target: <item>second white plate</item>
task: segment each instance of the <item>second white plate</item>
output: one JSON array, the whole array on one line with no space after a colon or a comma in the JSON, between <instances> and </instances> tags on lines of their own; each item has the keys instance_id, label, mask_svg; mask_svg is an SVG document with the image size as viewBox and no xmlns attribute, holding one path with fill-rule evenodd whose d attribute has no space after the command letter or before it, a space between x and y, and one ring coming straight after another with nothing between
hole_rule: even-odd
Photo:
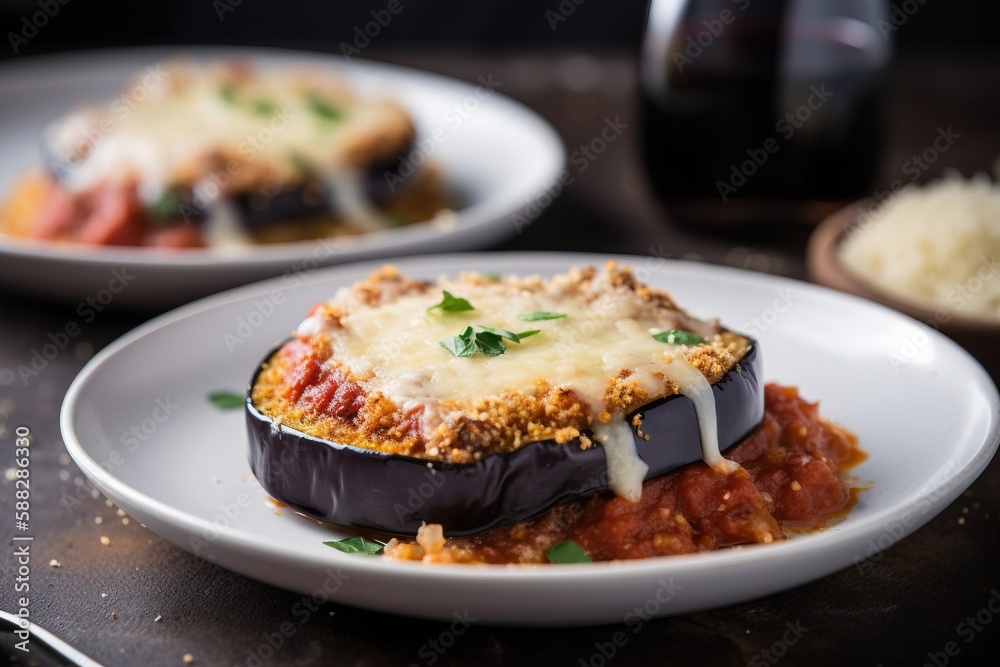
<instances>
[{"instance_id":1,"label":"second white plate","mask_svg":"<svg viewBox=\"0 0 1000 667\"><path fill-rule=\"evenodd\" d=\"M624 257L643 280L672 292L679 302L700 316L720 316L727 325L759 336L767 378L798 386L806 398L822 401L822 413L857 433L870 458L852 473L874 484L842 523L822 532L794 537L782 543L644 561L542 566L433 566L339 553L321 543L344 535L285 509L274 510L249 470L243 412L219 412L205 396L216 389L242 390L262 356L295 327L309 307L378 266L372 263L318 271L296 288L276 279L205 299L153 320L106 348L89 363L67 393L60 420L67 448L82 470L110 499L172 543L231 570L285 588L375 610L445 620L464 612L484 623L543 625L638 622L642 617L695 611L777 592L856 564L920 527L953 501L983 470L997 449L1000 403L996 388L979 365L948 338L898 313L854 297L791 280L702 264ZM602 256L562 254L496 254L409 258L396 263L405 274L426 278L468 270L549 275L576 265L602 263Z\"/></svg>"},{"instance_id":2,"label":"second white plate","mask_svg":"<svg viewBox=\"0 0 1000 667\"><path fill-rule=\"evenodd\" d=\"M225 288L305 268L387 256L481 248L518 233L552 198L542 196L562 171L566 154L557 133L537 114L502 94L505 82L488 79L477 85L403 67L322 54L253 48L172 47L99 51L40 57L0 66L0 96L4 101L4 120L0 128L0 201L20 174L40 165L39 141L45 124L82 102L114 98L135 71L185 55L204 61L243 57L264 68L303 62L338 73L360 94L395 99L410 111L424 146L419 155L440 165L449 191L457 199L456 216L446 222L436 221L338 239L267 245L235 250L215 248L173 251L138 248L70 246L0 237L0 282L33 292L75 300L97 298L101 304L153 307L175 305Z\"/></svg>"}]
</instances>

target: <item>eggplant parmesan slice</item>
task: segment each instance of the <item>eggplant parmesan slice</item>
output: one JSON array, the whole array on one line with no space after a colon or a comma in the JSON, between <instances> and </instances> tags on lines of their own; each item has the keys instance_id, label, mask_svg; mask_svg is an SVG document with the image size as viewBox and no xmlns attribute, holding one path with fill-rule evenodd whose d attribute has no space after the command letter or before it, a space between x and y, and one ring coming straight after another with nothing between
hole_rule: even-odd
<instances>
[{"instance_id":1,"label":"eggplant parmesan slice","mask_svg":"<svg viewBox=\"0 0 1000 667\"><path fill-rule=\"evenodd\" d=\"M233 246L366 232L430 219L450 208L434 165L400 174L401 158L413 150L417 132L407 111L395 101L358 96L329 73L314 67L254 68L243 60L204 65L178 61L141 72L116 99L77 107L48 126L42 140L46 174L29 175L15 186L0 223L1 230L17 236L105 245L200 245Z\"/></svg>"},{"instance_id":2,"label":"eggplant parmesan slice","mask_svg":"<svg viewBox=\"0 0 1000 667\"><path fill-rule=\"evenodd\" d=\"M565 501L607 488L629 501L638 501L644 480L700 459L725 474L735 467L719 454L751 432L764 416L759 354L754 341L683 312L666 293L643 286L628 269L609 263L602 270L580 269L549 279L465 275L432 283L407 279L389 267L315 307L290 340L266 358L251 380L247 405L251 468L265 489L278 500L315 517L336 523L397 534L415 534L422 523L441 523L448 535L461 535L533 517Z\"/></svg>"}]
</instances>

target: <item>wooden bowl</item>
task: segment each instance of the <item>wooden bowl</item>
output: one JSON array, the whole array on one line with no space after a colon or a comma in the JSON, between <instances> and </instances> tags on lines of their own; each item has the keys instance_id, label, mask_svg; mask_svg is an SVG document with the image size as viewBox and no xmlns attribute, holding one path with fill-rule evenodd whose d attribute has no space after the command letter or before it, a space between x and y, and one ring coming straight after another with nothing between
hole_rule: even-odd
<instances>
[{"instance_id":1,"label":"wooden bowl","mask_svg":"<svg viewBox=\"0 0 1000 667\"><path fill-rule=\"evenodd\" d=\"M810 237L807 250L807 268L810 280L819 284L884 304L928 325L953 339L976 357L996 381L1000 383L1000 318L968 316L952 310L905 300L886 293L880 288L851 272L839 259L839 245L848 233L858 225L859 215L864 210L873 210L877 204L874 199L868 198L846 206L823 220Z\"/></svg>"}]
</instances>

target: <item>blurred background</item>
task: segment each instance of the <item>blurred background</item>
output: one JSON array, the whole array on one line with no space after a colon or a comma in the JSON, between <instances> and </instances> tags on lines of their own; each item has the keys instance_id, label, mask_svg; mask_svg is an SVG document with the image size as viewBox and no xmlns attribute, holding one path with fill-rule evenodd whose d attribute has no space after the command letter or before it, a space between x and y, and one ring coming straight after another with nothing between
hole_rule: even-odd
<instances>
[{"instance_id":1,"label":"blurred background","mask_svg":"<svg viewBox=\"0 0 1000 667\"><path fill-rule=\"evenodd\" d=\"M592 0L492 0L479 2L390 0L355 2L225 0L0 0L0 66L37 55L84 49L146 45L208 44L280 47L321 51L402 64L474 82L488 72L504 83L499 91L531 107L554 126L566 146L573 182L539 218L500 248L516 250L579 250L669 255L804 277L806 241L812 226L849 201L893 191L912 180L924 184L954 169L967 176L992 170L1000 150L1000 3L995 0L661 0L661 10L684 6L685 18L660 36L671 41L664 60L678 57L704 26L729 10L747 14L685 72L668 62L651 86L666 85L670 95L651 90L643 38L649 3L642 0L615 3ZM847 55L820 48L804 76L775 75L777 56L764 53L780 39L740 34L754 13L761 24L802 10L850 14L867 23L869 44L881 53L873 64L862 46ZM814 84L832 81L844 92L785 147L759 175L745 180L731 166L757 168L745 161L788 110L802 104ZM576 151L590 145L606 122L620 117L625 139L611 144L599 159L573 163ZM940 133L964 137L932 160L916 163ZM822 42L836 46L843 35L817 35L805 27L806 50ZM725 187L736 184L739 201L726 201Z\"/></svg>"},{"instance_id":2,"label":"blurred background","mask_svg":"<svg viewBox=\"0 0 1000 667\"><path fill-rule=\"evenodd\" d=\"M371 20L370 11L384 9L388 0L356 2L237 0L149 0L139 3L128 0L48 0L63 5L58 17L18 52L23 55L68 49L148 44L194 43L275 46L337 51L340 41L352 41L354 27ZM564 4L574 7L570 20L551 22L545 11L559 11L560 0L493 0L470 3L457 0L441 0L431 3L413 3L415 11L404 11L377 37L379 50L401 47L434 50L490 51L516 49L577 49L589 52L638 48L647 4L641 0L620 2L567 0ZM900 54L1000 53L1000 4L993 0L894 0L904 11L910 3L921 8L910 12L904 28L895 33ZM40 0L1 0L0 19L4 35L17 29L24 15L36 9ZM0 49L0 58L16 57L10 48ZM404 7L412 0L400 0Z\"/></svg>"},{"instance_id":3,"label":"blurred background","mask_svg":"<svg viewBox=\"0 0 1000 667\"><path fill-rule=\"evenodd\" d=\"M488 72L504 83L499 91L528 105L553 125L566 146L574 183L531 225L501 247L505 249L582 250L670 255L804 277L808 230L833 210L850 201L897 189L914 175L913 159L949 128L964 138L921 167L914 180L924 183L954 168L966 175L991 169L1000 151L1000 133L995 124L1000 101L1000 1L982 0L688 0L687 30L669 35L675 55L703 24L734 8L777 17L794 7L881 8L889 24L868 20L872 42L892 57L871 68L872 104L852 100L846 113L832 105L809 128L824 136L825 146L813 145L802 131L761 175L750 179L738 199L766 199L765 214L719 201L719 177L755 148L787 110L762 101L768 85L780 90L774 76L754 80L739 69L757 58L759 70L774 66L753 42L730 30L687 73L671 81L677 107L687 103L683 90L735 93L711 109L694 114L703 126L690 124L649 93L640 57L648 3L642 0L614 3L591 0L495 0L482 2L387 0L351 2L236 0L0 0L0 19L5 43L0 49L0 65L35 55L80 49L143 45L210 44L282 47L323 51L408 65L473 82ZM630 129L594 163L573 164L573 152L590 144L607 119L619 118ZM696 208L690 216L680 206L688 195L732 216L736 224L704 225L713 215ZM778 213L775 193L780 196L823 202L825 207ZM786 86L799 105L813 82L827 81L821 68L805 77L803 87ZM860 63L843 91L867 81L866 63ZM785 223L776 233L746 221L765 217ZM722 132L731 117L746 119L756 112L743 131ZM685 175L692 182L689 191L666 191L663 184L681 184ZM382 26L375 22L394 2L400 9ZM818 191L814 183L843 185L839 190ZM809 171L813 184L787 180ZM715 55L728 54L728 62L716 63ZM869 123L858 129L853 119Z\"/></svg>"}]
</instances>

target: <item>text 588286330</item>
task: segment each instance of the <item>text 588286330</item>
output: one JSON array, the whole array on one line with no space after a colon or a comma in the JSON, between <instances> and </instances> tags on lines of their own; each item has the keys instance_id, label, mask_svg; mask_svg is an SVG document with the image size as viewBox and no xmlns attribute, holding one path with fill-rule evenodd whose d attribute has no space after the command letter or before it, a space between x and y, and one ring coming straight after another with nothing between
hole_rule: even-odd
<instances>
[{"instance_id":1,"label":"text 588286330","mask_svg":"<svg viewBox=\"0 0 1000 667\"><path fill-rule=\"evenodd\" d=\"M29 623L31 554L30 549L32 536L28 534L30 523L30 456L31 434L28 426L20 426L15 430L13 479L15 488L14 519L15 534L12 538L14 546L14 578L13 582L19 627L14 633L20 641L15 644L16 648L29 653L30 634Z\"/></svg>"}]
</instances>

